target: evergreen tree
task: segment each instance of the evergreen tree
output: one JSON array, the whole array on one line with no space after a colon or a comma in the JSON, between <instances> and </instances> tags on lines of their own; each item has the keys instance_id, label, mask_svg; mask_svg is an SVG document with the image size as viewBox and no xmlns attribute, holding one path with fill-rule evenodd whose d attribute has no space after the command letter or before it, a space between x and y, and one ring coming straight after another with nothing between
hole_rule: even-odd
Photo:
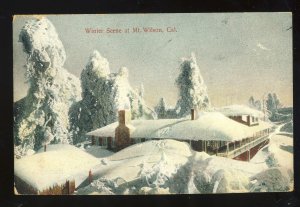
<instances>
[{"instance_id":1,"label":"evergreen tree","mask_svg":"<svg viewBox=\"0 0 300 207\"><path fill-rule=\"evenodd\" d=\"M141 83L139 91L138 108L139 106L139 117L143 117L144 115L144 106L143 108L144 104L143 102L144 98L144 88L143 83Z\"/></svg>"},{"instance_id":2,"label":"evergreen tree","mask_svg":"<svg viewBox=\"0 0 300 207\"><path fill-rule=\"evenodd\" d=\"M262 110L261 100L260 102L260 100L256 100L254 103L255 108L258 110Z\"/></svg>"},{"instance_id":3,"label":"evergreen tree","mask_svg":"<svg viewBox=\"0 0 300 207\"><path fill-rule=\"evenodd\" d=\"M255 108L255 101L253 96L251 96L248 101L248 105L253 108L254 106Z\"/></svg>"},{"instance_id":4,"label":"evergreen tree","mask_svg":"<svg viewBox=\"0 0 300 207\"><path fill-rule=\"evenodd\" d=\"M191 108L195 108L197 110L205 110L210 107L210 103L206 88L199 68L196 61L195 55L192 53L191 58L184 58L180 66L180 73L176 81L177 86L179 90L179 99L176 106L176 111L178 111L178 116L181 117L187 115L190 111Z\"/></svg>"},{"instance_id":5,"label":"evergreen tree","mask_svg":"<svg viewBox=\"0 0 300 207\"><path fill-rule=\"evenodd\" d=\"M113 100L113 81L109 77L110 72L109 65L107 59L103 58L98 51L93 51L89 58L88 62L86 65L85 69L82 70L81 76L82 96L82 100L74 104L71 108L69 112L69 117L71 124L71 130L72 136L74 143L77 143L83 141L87 138L86 133L94 129L110 124L116 120L117 113Z\"/></svg>"},{"instance_id":6,"label":"evergreen tree","mask_svg":"<svg viewBox=\"0 0 300 207\"><path fill-rule=\"evenodd\" d=\"M277 111L281 106L280 102L276 94L277 93L273 93L274 107L276 111Z\"/></svg>"},{"instance_id":7,"label":"evergreen tree","mask_svg":"<svg viewBox=\"0 0 300 207\"><path fill-rule=\"evenodd\" d=\"M79 80L74 76L67 72L63 67L66 57L65 51L53 25L47 18L29 20L21 30L19 38L23 45L24 51L27 55L26 72L26 78L29 85L29 89L26 97L18 101L14 105L14 137L15 145L24 147L23 151L30 149L39 149L43 144L47 144L51 142L56 143L68 143L72 142L68 132L69 127L68 112L70 105L81 98L81 90Z\"/></svg>"},{"instance_id":8,"label":"evergreen tree","mask_svg":"<svg viewBox=\"0 0 300 207\"><path fill-rule=\"evenodd\" d=\"M275 105L274 98L271 93L269 93L266 101L266 106L267 110L271 112L272 114L275 110Z\"/></svg>"},{"instance_id":9,"label":"evergreen tree","mask_svg":"<svg viewBox=\"0 0 300 207\"><path fill-rule=\"evenodd\" d=\"M86 133L109 124L118 120L118 111L124 109L131 109L131 119L137 119L142 117L153 118L152 111L146 106L142 97L141 98L142 93L136 93L131 87L128 79L129 73L127 68L123 67L116 73L110 73L109 64L106 58L102 57L98 51L94 51L91 55L85 68L82 72L81 75L82 95L83 99L73 105L69 112L69 116L71 124L71 132L74 143L78 143L87 139Z\"/></svg>"},{"instance_id":10,"label":"evergreen tree","mask_svg":"<svg viewBox=\"0 0 300 207\"><path fill-rule=\"evenodd\" d=\"M155 112L157 113L157 117L158 119L162 119L167 118L167 111L166 104L164 98L161 98L159 101L158 105L155 108Z\"/></svg>"}]
</instances>

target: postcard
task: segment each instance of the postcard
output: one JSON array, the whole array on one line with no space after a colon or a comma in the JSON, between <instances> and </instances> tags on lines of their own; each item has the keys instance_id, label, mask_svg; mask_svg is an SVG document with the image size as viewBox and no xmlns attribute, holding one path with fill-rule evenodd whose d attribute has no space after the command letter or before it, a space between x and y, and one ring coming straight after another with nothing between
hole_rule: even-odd
<instances>
[{"instance_id":1,"label":"postcard","mask_svg":"<svg viewBox=\"0 0 300 207\"><path fill-rule=\"evenodd\" d=\"M109 195L196 194L271 192L288 192L294 190L293 147L293 79L292 12L266 12L259 13L104 14L50 15L17 15L13 16L14 132L14 189L16 195Z\"/></svg>"}]
</instances>

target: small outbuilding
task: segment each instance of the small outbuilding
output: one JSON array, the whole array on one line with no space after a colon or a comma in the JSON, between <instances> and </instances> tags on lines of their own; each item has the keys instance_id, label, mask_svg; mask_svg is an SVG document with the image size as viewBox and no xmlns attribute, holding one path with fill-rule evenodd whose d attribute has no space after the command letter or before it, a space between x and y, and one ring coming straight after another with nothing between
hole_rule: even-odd
<instances>
[{"instance_id":1,"label":"small outbuilding","mask_svg":"<svg viewBox=\"0 0 300 207\"><path fill-rule=\"evenodd\" d=\"M62 194L72 194L79 185L89 177L89 170L94 166L99 165L99 160L80 149L74 146L66 144L57 144L55 145L48 145L45 153L43 148L35 154L20 159L16 159L14 163L14 176L15 186L19 194L59 195Z\"/></svg>"}]
</instances>

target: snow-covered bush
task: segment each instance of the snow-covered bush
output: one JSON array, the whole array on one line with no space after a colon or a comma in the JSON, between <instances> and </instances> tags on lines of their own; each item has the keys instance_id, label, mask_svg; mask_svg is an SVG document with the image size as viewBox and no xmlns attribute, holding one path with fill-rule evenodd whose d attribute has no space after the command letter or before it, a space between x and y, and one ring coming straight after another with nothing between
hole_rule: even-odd
<instances>
[{"instance_id":1,"label":"snow-covered bush","mask_svg":"<svg viewBox=\"0 0 300 207\"><path fill-rule=\"evenodd\" d=\"M68 72L63 67L66 57L65 51L62 43L59 38L53 25L47 18L43 18L28 21L22 29L19 36L19 40L23 43L24 51L27 55L26 72L26 78L29 85L29 89L26 97L18 101L14 105L14 139L15 145L20 145L29 149L39 149L42 144L46 144L51 142L58 143L67 143L72 142L68 133L69 128L68 111L71 104L81 99L81 90L78 78Z\"/></svg>"},{"instance_id":2,"label":"snow-covered bush","mask_svg":"<svg viewBox=\"0 0 300 207\"><path fill-rule=\"evenodd\" d=\"M268 167L278 167L279 165L278 161L275 157L274 153L273 152L269 152L268 156L267 156L265 161Z\"/></svg>"},{"instance_id":3,"label":"snow-covered bush","mask_svg":"<svg viewBox=\"0 0 300 207\"><path fill-rule=\"evenodd\" d=\"M178 169L174 175L172 177L168 183L169 184L170 192L172 193L181 194L185 194L189 193L188 188L188 184L191 178L190 176L192 171L190 162L189 162L184 165L176 167L178 168Z\"/></svg>"},{"instance_id":4,"label":"snow-covered bush","mask_svg":"<svg viewBox=\"0 0 300 207\"><path fill-rule=\"evenodd\" d=\"M172 174L173 173L169 171L167 167L168 164L166 159L165 158L165 154L163 151L162 154L160 161L156 163L150 168L146 169L142 169L141 174L141 178L145 180L147 184L147 186L152 187L165 187L165 185L169 178Z\"/></svg>"},{"instance_id":5,"label":"snow-covered bush","mask_svg":"<svg viewBox=\"0 0 300 207\"><path fill-rule=\"evenodd\" d=\"M220 169L213 175L211 181L211 185L212 189L210 189L210 193L223 193L242 192L248 192L248 190L249 178L244 174L239 171L233 170L228 170Z\"/></svg>"},{"instance_id":6,"label":"snow-covered bush","mask_svg":"<svg viewBox=\"0 0 300 207\"><path fill-rule=\"evenodd\" d=\"M113 181L107 180L105 177L94 180L90 185L89 185L83 188L79 189L77 193L75 194L101 194L110 195L114 195L115 193L114 191L117 187L116 183L112 182Z\"/></svg>"},{"instance_id":7,"label":"snow-covered bush","mask_svg":"<svg viewBox=\"0 0 300 207\"><path fill-rule=\"evenodd\" d=\"M211 184L210 186L211 178L209 174L208 174L204 171L198 171L197 170L196 175L194 179L194 183L200 193L206 193L211 192Z\"/></svg>"},{"instance_id":8,"label":"snow-covered bush","mask_svg":"<svg viewBox=\"0 0 300 207\"><path fill-rule=\"evenodd\" d=\"M36 152L28 147L27 148L25 144L25 146L20 145L18 146L14 146L14 157L17 159L19 159L25 156L32 155Z\"/></svg>"},{"instance_id":9,"label":"snow-covered bush","mask_svg":"<svg viewBox=\"0 0 300 207\"><path fill-rule=\"evenodd\" d=\"M250 183L250 192L284 192L292 190L291 187L291 179L286 169L277 167L275 168L271 168L264 171L255 175L250 178L251 182Z\"/></svg>"}]
</instances>

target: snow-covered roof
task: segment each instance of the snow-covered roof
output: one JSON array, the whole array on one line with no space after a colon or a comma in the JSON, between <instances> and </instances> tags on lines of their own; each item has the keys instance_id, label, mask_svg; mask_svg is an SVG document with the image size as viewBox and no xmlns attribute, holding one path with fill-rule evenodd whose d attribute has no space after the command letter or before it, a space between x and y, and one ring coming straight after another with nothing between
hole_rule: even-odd
<instances>
[{"instance_id":1,"label":"snow-covered roof","mask_svg":"<svg viewBox=\"0 0 300 207\"><path fill-rule=\"evenodd\" d=\"M59 144L55 145L48 145L47 148L48 151L44 152L40 152L35 154L31 156L27 156L14 162L14 174L28 184L40 191L44 190L56 184L61 184L65 183L67 179L71 180L75 179L75 186L77 186L82 182L88 177L88 173L90 169L100 163L98 159L87 153L82 150L70 145L64 144Z\"/></svg>"},{"instance_id":2,"label":"snow-covered roof","mask_svg":"<svg viewBox=\"0 0 300 207\"><path fill-rule=\"evenodd\" d=\"M187 140L215 140L230 141L239 140L244 138L253 136L255 132L271 127L269 123L260 121L259 125L250 127L235 121L218 112L202 112L196 120L190 120L189 118L175 119L144 120L132 120L130 126L130 138L169 138ZM116 122L86 134L88 135L100 137L115 137L115 129L118 125L118 122Z\"/></svg>"},{"instance_id":3,"label":"snow-covered roof","mask_svg":"<svg viewBox=\"0 0 300 207\"><path fill-rule=\"evenodd\" d=\"M264 117L264 113L263 112L249 107L244 105L231 105L227 106L216 109L216 111L220 112L227 116L233 116L246 115L250 115L256 117L262 118Z\"/></svg>"}]
</instances>

